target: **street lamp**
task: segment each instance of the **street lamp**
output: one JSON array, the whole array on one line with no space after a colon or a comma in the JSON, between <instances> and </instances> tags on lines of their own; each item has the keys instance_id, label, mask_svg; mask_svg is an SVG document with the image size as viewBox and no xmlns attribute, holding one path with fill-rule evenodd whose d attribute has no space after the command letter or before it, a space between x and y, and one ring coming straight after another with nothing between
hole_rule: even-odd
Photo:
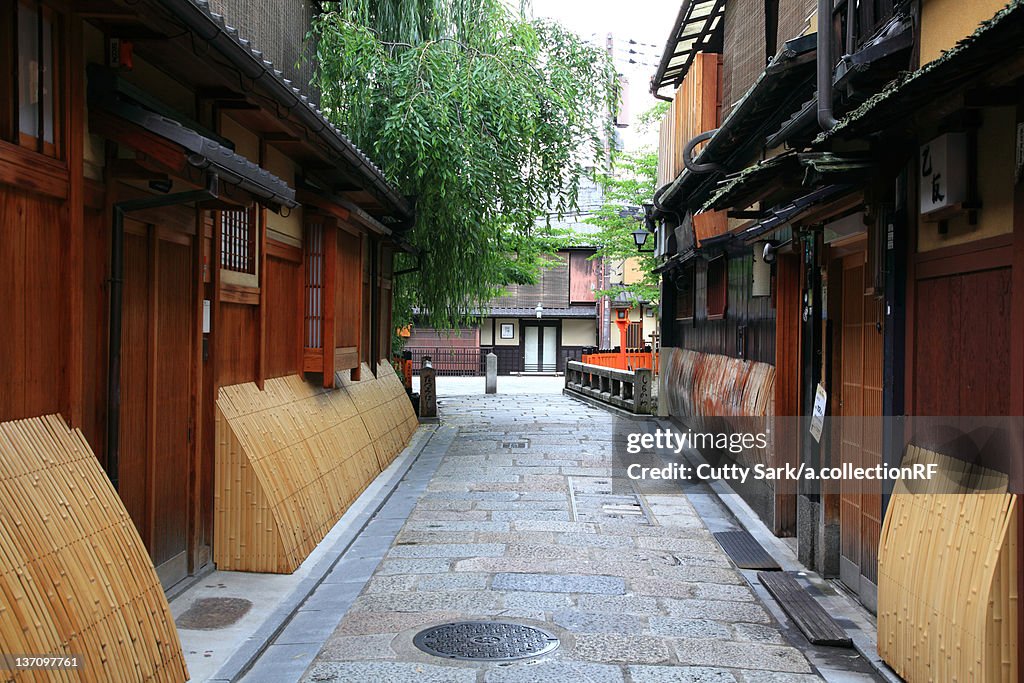
<instances>
[{"instance_id":1,"label":"street lamp","mask_svg":"<svg viewBox=\"0 0 1024 683\"><path fill-rule=\"evenodd\" d=\"M644 245L645 245L650 234L646 229L640 228L640 229L633 231L632 234L638 252L653 252L655 249L643 249Z\"/></svg>"},{"instance_id":2,"label":"street lamp","mask_svg":"<svg viewBox=\"0 0 1024 683\"><path fill-rule=\"evenodd\" d=\"M542 303L538 302L535 308L535 312L536 316L537 319L541 319L543 314L543 308Z\"/></svg>"}]
</instances>

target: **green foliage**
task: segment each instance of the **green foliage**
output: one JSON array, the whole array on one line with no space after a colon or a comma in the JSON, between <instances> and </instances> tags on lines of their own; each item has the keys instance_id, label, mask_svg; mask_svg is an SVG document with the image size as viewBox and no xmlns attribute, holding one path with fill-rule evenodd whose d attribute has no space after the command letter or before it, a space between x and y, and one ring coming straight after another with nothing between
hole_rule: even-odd
<instances>
[{"instance_id":1,"label":"green foliage","mask_svg":"<svg viewBox=\"0 0 1024 683\"><path fill-rule=\"evenodd\" d=\"M559 239L552 231L535 229L535 218L548 210L559 214L573 210L586 163L605 158L612 109L617 99L615 74L606 54L555 23L526 21L499 0L344 0L328 4L315 22L317 80L325 113L380 165L387 177L405 193L417 196L417 223L409 239L420 250L419 271L396 279L395 325L406 323L414 306L427 310L433 327L449 328L469 321L471 311L481 309L509 283L534 282L544 256ZM406 268L414 263L404 256L396 268Z\"/></svg>"},{"instance_id":2,"label":"green foliage","mask_svg":"<svg viewBox=\"0 0 1024 683\"><path fill-rule=\"evenodd\" d=\"M587 241L599 249L594 257L613 262L632 260L643 277L637 282L626 286L627 291L636 300L655 302L659 301L659 278L653 271L656 264L651 252L638 252L632 232L643 227L642 211L637 215L620 215L625 207L642 207L643 202L649 202L656 188L658 154L654 151L647 150L632 154L622 154L616 160L611 173L603 175L600 179L604 190L604 205L586 222L599 226L601 230L595 235L587 235ZM620 290L602 290L599 295L615 296ZM651 234L644 249L651 249L655 238Z\"/></svg>"},{"instance_id":3,"label":"green foliage","mask_svg":"<svg viewBox=\"0 0 1024 683\"><path fill-rule=\"evenodd\" d=\"M640 131L645 132L650 130L654 127L660 125L665 115L669 110L672 102L662 101L658 101L656 104L646 111L640 114L638 118L637 124Z\"/></svg>"}]
</instances>

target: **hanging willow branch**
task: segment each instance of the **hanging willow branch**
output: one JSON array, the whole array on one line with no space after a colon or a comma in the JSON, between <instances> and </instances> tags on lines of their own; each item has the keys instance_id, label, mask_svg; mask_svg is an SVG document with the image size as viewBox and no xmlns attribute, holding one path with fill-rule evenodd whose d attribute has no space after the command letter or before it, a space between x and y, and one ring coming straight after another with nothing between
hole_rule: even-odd
<instances>
[{"instance_id":1,"label":"hanging willow branch","mask_svg":"<svg viewBox=\"0 0 1024 683\"><path fill-rule=\"evenodd\" d=\"M414 306L428 312L431 326L445 329L466 323L508 284L534 281L544 256L557 244L553 234L534 225L537 216L574 210L580 182L590 168L603 162L611 133L609 116L618 98L615 75L605 52L554 23L526 20L497 0L346 0L329 4L313 24L317 48L317 80L325 113L374 159L403 193L417 196L417 223L409 240L422 251L421 270L396 282L395 322L405 322Z\"/></svg>"}]
</instances>

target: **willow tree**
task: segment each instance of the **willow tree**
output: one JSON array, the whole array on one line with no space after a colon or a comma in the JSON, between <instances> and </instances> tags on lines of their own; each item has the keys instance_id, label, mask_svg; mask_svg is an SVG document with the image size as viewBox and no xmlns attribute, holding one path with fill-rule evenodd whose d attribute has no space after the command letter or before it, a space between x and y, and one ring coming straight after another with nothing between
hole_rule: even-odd
<instances>
[{"instance_id":1,"label":"willow tree","mask_svg":"<svg viewBox=\"0 0 1024 683\"><path fill-rule=\"evenodd\" d=\"M556 23L529 20L499 0L344 0L327 4L314 23L317 82L326 114L380 165L387 177L405 193L417 197L417 221L409 239L419 251L419 271L396 282L396 322L416 306L428 312L432 326L443 328L465 323L507 284L533 281L555 240L548 230L535 226L537 216L575 210L578 186L588 169L605 157L611 110L617 98L615 74L604 51L585 42Z\"/></svg>"}]
</instances>

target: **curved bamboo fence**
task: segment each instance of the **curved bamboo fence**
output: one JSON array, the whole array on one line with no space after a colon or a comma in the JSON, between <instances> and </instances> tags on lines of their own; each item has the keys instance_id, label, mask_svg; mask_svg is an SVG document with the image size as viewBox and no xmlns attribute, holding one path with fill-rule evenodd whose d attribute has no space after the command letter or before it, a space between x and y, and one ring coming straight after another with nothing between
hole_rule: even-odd
<instances>
[{"instance_id":1,"label":"curved bamboo fence","mask_svg":"<svg viewBox=\"0 0 1024 683\"><path fill-rule=\"evenodd\" d=\"M70 680L111 681L185 681L188 677L177 633L161 586L147 552L129 516L80 430L69 430L59 415L0 423L0 565L0 653L32 655L79 655L79 670L4 671L16 681Z\"/></svg>"},{"instance_id":2,"label":"curved bamboo fence","mask_svg":"<svg viewBox=\"0 0 1024 683\"><path fill-rule=\"evenodd\" d=\"M926 485L916 484L912 494L902 482L896 484L883 524L879 548L878 591L878 646L881 657L907 681L968 681L982 683L1017 680L1020 663L1018 620L1019 598L1018 592L1019 552L1017 546L1020 503L1017 496L1007 493L1006 475L972 468L973 484L983 482L986 493L969 492L958 483L967 472L963 462L912 446L902 464L937 463L947 476L936 477Z\"/></svg>"},{"instance_id":3,"label":"curved bamboo fence","mask_svg":"<svg viewBox=\"0 0 1024 683\"><path fill-rule=\"evenodd\" d=\"M768 419L774 416L774 395L775 367L769 364L676 348L662 348L661 353L662 390L666 392L669 415L683 419L691 428L722 433L756 432L766 430L769 425ZM748 449L741 456L746 464L769 463L772 446L770 439L768 449Z\"/></svg>"},{"instance_id":4,"label":"curved bamboo fence","mask_svg":"<svg viewBox=\"0 0 1024 683\"><path fill-rule=\"evenodd\" d=\"M419 423L398 376L388 363L379 364L376 377L364 366L361 381L355 382L339 377L336 390L323 389L295 376L266 380L263 392L252 382L221 388L217 400L214 556L219 569L280 573L292 573L324 537L361 492L405 447Z\"/></svg>"}]
</instances>

